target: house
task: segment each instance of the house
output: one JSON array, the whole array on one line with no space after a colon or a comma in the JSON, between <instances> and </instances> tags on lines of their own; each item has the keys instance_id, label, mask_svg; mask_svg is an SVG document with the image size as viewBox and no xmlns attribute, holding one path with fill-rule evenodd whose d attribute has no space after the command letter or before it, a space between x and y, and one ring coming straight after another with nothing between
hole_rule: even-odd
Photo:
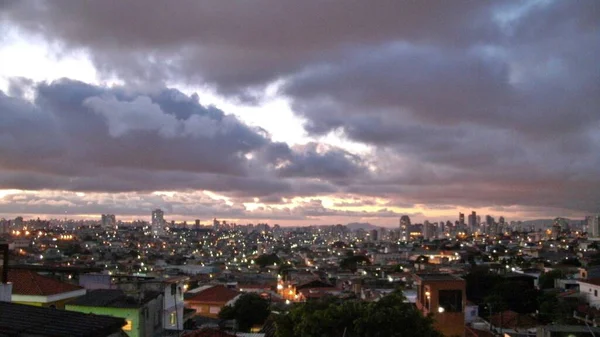
<instances>
[{"instance_id":1,"label":"house","mask_svg":"<svg viewBox=\"0 0 600 337\"><path fill-rule=\"evenodd\" d=\"M525 314L520 314L510 310L505 311L493 314L489 319L492 331L497 331L505 336L518 336L530 334L535 334L536 329L539 324L536 320L529 315Z\"/></svg>"},{"instance_id":2,"label":"house","mask_svg":"<svg viewBox=\"0 0 600 337\"><path fill-rule=\"evenodd\" d=\"M434 327L446 336L465 336L465 324L466 284L465 280L457 276L451 274L433 273L417 273L414 278L417 286L417 297L416 304L417 308L425 316L431 315L434 320Z\"/></svg>"},{"instance_id":3,"label":"house","mask_svg":"<svg viewBox=\"0 0 600 337\"><path fill-rule=\"evenodd\" d=\"M48 337L62 336L81 337L115 337L122 336L122 332L121 328L126 325L126 321L121 318L97 315L90 315L81 313L27 305L5 302L0 302L0 335L5 336L25 336Z\"/></svg>"},{"instance_id":4,"label":"house","mask_svg":"<svg viewBox=\"0 0 600 337\"><path fill-rule=\"evenodd\" d=\"M240 293L234 290L230 289L223 285L215 285L194 293L191 293L184 299L186 307L196 310L197 315L214 318L218 317L221 308L230 303L240 295Z\"/></svg>"},{"instance_id":5,"label":"house","mask_svg":"<svg viewBox=\"0 0 600 337\"><path fill-rule=\"evenodd\" d=\"M163 329L167 330L180 331L184 329L184 323L189 319L194 316L194 311L185 311L184 294L186 286L190 279L186 276L174 276L176 277L148 279L134 282L118 284L119 288L129 291L136 292L143 291L151 291L163 293L162 300L163 298L162 309L163 315L162 319Z\"/></svg>"},{"instance_id":6,"label":"house","mask_svg":"<svg viewBox=\"0 0 600 337\"><path fill-rule=\"evenodd\" d=\"M79 286L57 280L53 278L41 275L35 272L27 270L18 270L8 269L8 282L12 282L12 293L11 302L37 306L64 309L65 302L86 294L86 290Z\"/></svg>"},{"instance_id":7,"label":"house","mask_svg":"<svg viewBox=\"0 0 600 337\"><path fill-rule=\"evenodd\" d=\"M600 308L600 278L591 279L583 280L578 281L581 295L590 306L596 308Z\"/></svg>"},{"instance_id":8,"label":"house","mask_svg":"<svg viewBox=\"0 0 600 337\"><path fill-rule=\"evenodd\" d=\"M115 289L100 289L90 291L84 296L78 298L66 304L65 309L70 311L123 318L126 322L123 330L129 337L148 337L153 336L162 331L162 293L156 292L141 292L134 295L128 295L121 290Z\"/></svg>"}]
</instances>

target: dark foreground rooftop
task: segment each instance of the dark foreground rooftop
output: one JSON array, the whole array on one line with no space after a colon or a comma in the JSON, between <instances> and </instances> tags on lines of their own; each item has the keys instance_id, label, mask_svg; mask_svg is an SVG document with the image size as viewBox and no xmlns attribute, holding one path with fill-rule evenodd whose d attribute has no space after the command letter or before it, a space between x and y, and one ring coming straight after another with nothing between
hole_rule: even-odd
<instances>
[{"instance_id":1,"label":"dark foreground rooftop","mask_svg":"<svg viewBox=\"0 0 600 337\"><path fill-rule=\"evenodd\" d=\"M452 281L461 280L461 278L457 276L451 274L441 273L417 273L416 276L421 279L425 281Z\"/></svg>"},{"instance_id":2,"label":"dark foreground rooftop","mask_svg":"<svg viewBox=\"0 0 600 337\"><path fill-rule=\"evenodd\" d=\"M87 314L62 310L5 302L0 302L0 336L28 336L51 337L62 337L66 336L77 337L104 337L120 331L126 323L124 319L107 316Z\"/></svg>"}]
</instances>

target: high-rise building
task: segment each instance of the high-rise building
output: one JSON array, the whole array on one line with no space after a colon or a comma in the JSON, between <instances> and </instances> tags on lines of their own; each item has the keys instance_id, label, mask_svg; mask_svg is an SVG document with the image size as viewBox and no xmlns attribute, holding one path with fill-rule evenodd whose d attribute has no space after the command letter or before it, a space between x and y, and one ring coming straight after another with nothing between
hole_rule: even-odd
<instances>
[{"instance_id":1,"label":"high-rise building","mask_svg":"<svg viewBox=\"0 0 600 337\"><path fill-rule=\"evenodd\" d=\"M374 229L370 231L370 237L371 241L378 241L378 230L376 229Z\"/></svg>"},{"instance_id":2,"label":"high-rise building","mask_svg":"<svg viewBox=\"0 0 600 337\"><path fill-rule=\"evenodd\" d=\"M0 235L4 234L8 234L10 231L10 221L7 220L3 218L4 219L0 219Z\"/></svg>"},{"instance_id":3,"label":"high-rise building","mask_svg":"<svg viewBox=\"0 0 600 337\"><path fill-rule=\"evenodd\" d=\"M468 218L468 224L469 230L472 234L473 233L475 232L477 227L476 228L477 220L477 216L475 211L472 211Z\"/></svg>"},{"instance_id":4,"label":"high-rise building","mask_svg":"<svg viewBox=\"0 0 600 337\"><path fill-rule=\"evenodd\" d=\"M165 222L164 217L164 212L160 209L156 209L152 211L152 223L151 221L152 234L155 236L159 236L164 234L164 226Z\"/></svg>"},{"instance_id":5,"label":"high-rise building","mask_svg":"<svg viewBox=\"0 0 600 337\"><path fill-rule=\"evenodd\" d=\"M600 214L599 214L591 216L587 217L587 219L588 235L592 237L600 237Z\"/></svg>"},{"instance_id":6,"label":"high-rise building","mask_svg":"<svg viewBox=\"0 0 600 337\"><path fill-rule=\"evenodd\" d=\"M423 225L422 234L423 232L423 237L425 240L429 240L433 238L435 235L435 229L434 224L430 223L429 221L425 220Z\"/></svg>"},{"instance_id":7,"label":"high-rise building","mask_svg":"<svg viewBox=\"0 0 600 337\"><path fill-rule=\"evenodd\" d=\"M465 223L465 217L464 213L459 213L459 217L458 224L459 225L461 230L464 229Z\"/></svg>"},{"instance_id":8,"label":"high-rise building","mask_svg":"<svg viewBox=\"0 0 600 337\"><path fill-rule=\"evenodd\" d=\"M400 239L404 241L408 240L409 236L409 228L411 225L411 221L409 216L407 215L402 215L399 222L400 232Z\"/></svg>"},{"instance_id":9,"label":"high-rise building","mask_svg":"<svg viewBox=\"0 0 600 337\"><path fill-rule=\"evenodd\" d=\"M102 227L105 228L112 228L116 227L116 218L114 214L103 214L101 215L101 219Z\"/></svg>"}]
</instances>

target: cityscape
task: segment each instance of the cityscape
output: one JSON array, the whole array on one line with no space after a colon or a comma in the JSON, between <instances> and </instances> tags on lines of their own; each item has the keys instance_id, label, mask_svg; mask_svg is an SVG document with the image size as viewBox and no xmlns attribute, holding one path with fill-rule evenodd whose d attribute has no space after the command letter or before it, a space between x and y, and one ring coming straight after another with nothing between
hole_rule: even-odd
<instances>
[{"instance_id":1,"label":"cityscape","mask_svg":"<svg viewBox=\"0 0 600 337\"><path fill-rule=\"evenodd\" d=\"M129 0L125 1L1 0L0 5L0 337L600 337L600 2L596 0L551 0L495 1L447 0L319 1Z\"/></svg>"}]
</instances>

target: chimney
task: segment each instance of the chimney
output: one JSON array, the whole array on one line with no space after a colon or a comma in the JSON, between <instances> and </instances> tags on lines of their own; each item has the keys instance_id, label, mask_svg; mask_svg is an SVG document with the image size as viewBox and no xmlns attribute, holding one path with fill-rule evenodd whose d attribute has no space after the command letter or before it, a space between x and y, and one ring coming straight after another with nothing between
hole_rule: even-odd
<instances>
[{"instance_id":1,"label":"chimney","mask_svg":"<svg viewBox=\"0 0 600 337\"><path fill-rule=\"evenodd\" d=\"M12 292L12 283L8 283L8 267L9 251L8 244L0 244L0 252L2 252L3 259L2 266L2 271L0 283L0 302L11 302Z\"/></svg>"}]
</instances>

